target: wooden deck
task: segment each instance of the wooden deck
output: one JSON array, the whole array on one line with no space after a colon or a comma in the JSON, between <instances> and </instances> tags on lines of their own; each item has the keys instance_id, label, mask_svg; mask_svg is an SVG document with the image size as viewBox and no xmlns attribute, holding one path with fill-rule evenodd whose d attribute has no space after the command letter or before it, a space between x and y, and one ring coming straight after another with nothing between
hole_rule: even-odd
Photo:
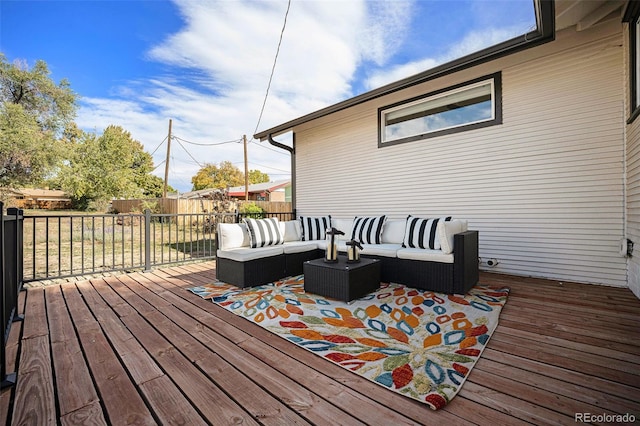
<instances>
[{"instance_id":1,"label":"wooden deck","mask_svg":"<svg viewBox=\"0 0 640 426\"><path fill-rule=\"evenodd\" d=\"M18 385L0 393L0 424L27 425L116 424L254 424L277 425L305 424L382 425L423 424L575 424L574 413L609 414L632 414L640 422L640 301L629 290L482 273L481 282L511 287L511 293L493 337L457 397L441 411L432 411L425 405L391 392L272 334L184 289L214 280L214 263L209 262L33 289L21 293L20 308L25 314L25 321L14 323L8 341L8 371L18 370Z\"/></svg>"}]
</instances>

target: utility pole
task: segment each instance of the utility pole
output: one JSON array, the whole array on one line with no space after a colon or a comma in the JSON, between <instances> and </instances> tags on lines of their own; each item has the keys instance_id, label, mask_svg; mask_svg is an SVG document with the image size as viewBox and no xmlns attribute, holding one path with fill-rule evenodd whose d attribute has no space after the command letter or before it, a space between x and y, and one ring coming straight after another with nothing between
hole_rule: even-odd
<instances>
[{"instance_id":1,"label":"utility pole","mask_svg":"<svg viewBox=\"0 0 640 426\"><path fill-rule=\"evenodd\" d=\"M245 185L245 201L248 201L248 183L249 179L248 174L248 165L247 144L247 140L246 135L243 135L244 151L244 163Z\"/></svg>"},{"instance_id":2,"label":"utility pole","mask_svg":"<svg viewBox=\"0 0 640 426\"><path fill-rule=\"evenodd\" d=\"M167 197L168 176L169 170L170 148L171 141L172 123L172 119L169 119L169 125L167 143L167 151L165 163L164 185L163 188L163 198Z\"/></svg>"}]
</instances>

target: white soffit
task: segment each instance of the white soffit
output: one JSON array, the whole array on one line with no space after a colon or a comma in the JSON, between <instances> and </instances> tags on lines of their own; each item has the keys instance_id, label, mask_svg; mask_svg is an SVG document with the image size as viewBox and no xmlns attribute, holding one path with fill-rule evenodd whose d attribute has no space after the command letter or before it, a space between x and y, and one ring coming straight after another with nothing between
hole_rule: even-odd
<instances>
[{"instance_id":1,"label":"white soffit","mask_svg":"<svg viewBox=\"0 0 640 426\"><path fill-rule=\"evenodd\" d=\"M626 0L557 0L555 4L556 12L556 31L575 26L577 31L585 30L597 24L616 11L621 15Z\"/></svg>"}]
</instances>

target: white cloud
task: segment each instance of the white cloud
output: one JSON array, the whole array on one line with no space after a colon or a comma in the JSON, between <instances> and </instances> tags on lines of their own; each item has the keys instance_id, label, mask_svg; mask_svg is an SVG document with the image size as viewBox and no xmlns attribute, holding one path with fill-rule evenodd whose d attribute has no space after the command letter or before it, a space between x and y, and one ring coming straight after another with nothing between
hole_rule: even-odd
<instances>
[{"instance_id":1,"label":"white cloud","mask_svg":"<svg viewBox=\"0 0 640 426\"><path fill-rule=\"evenodd\" d=\"M463 39L452 44L450 48L443 55L433 58L429 57L399 65L386 69L382 69L370 75L367 79L365 87L369 90L400 80L425 71L440 65L515 37L523 33L522 27L517 25L507 28L489 28L474 30L467 33Z\"/></svg>"},{"instance_id":2,"label":"white cloud","mask_svg":"<svg viewBox=\"0 0 640 426\"><path fill-rule=\"evenodd\" d=\"M151 151L166 137L169 117L173 119L174 134L186 140L201 143L217 142L238 139L244 134L251 137L258 120L282 27L287 1L269 2L235 1L210 2L186 0L175 2L186 23L182 29L148 51L148 58L171 66L173 75L155 76L149 79L126 83L123 87L115 88L116 99L83 99L78 121L82 128L101 131L109 124L118 124L127 129ZM291 7L268 101L258 130L273 126L339 101L351 96L351 81L359 63L364 58L381 56L377 52L386 36L371 28L365 1L333 2L309 1L299 2L293 1ZM249 147L250 168L259 168L278 180L290 167L289 156L276 151L262 148L253 143ZM212 147L184 145L200 163L228 160L243 168L243 145L229 144ZM184 191L190 189L190 179L200 168L181 147L172 145L174 160L169 183ZM163 161L165 153L159 151L153 156L156 165ZM156 173L162 177L162 167Z\"/></svg>"},{"instance_id":3,"label":"white cloud","mask_svg":"<svg viewBox=\"0 0 640 426\"><path fill-rule=\"evenodd\" d=\"M77 122L84 129L101 131L111 123L125 127L151 153L167 135L168 120L173 118L173 134L185 140L200 143L212 143L240 139L244 133L250 138L256 128L284 19L288 1L221 1L175 0L185 26L144 53L148 59L166 65L167 73L124 83L111 91L115 94L109 99L86 98L82 101ZM411 75L504 38L504 33L497 30L469 35L441 58L428 58L389 68L389 63L410 34L414 1L373 2L351 0L347 1L292 1L269 96L258 130L262 130L293 119L353 96L355 79L360 65L373 63L386 69L371 76L367 82L370 88ZM241 143L210 146L185 145L191 156L177 144L172 144L169 183L182 191L190 190L192 177L203 163L217 163L228 160L243 168L243 151ZM249 167L269 173L274 180L282 179L290 168L290 157L278 149L267 149L252 142L249 146ZM165 160L166 144L153 155L156 166ZM158 176L163 176L163 166L155 170Z\"/></svg>"}]
</instances>

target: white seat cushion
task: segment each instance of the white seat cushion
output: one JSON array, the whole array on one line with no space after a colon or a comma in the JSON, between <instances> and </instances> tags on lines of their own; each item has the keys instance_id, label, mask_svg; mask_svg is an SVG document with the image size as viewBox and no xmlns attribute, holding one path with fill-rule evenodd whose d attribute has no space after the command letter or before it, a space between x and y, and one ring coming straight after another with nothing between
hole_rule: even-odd
<instances>
[{"instance_id":1,"label":"white seat cushion","mask_svg":"<svg viewBox=\"0 0 640 426\"><path fill-rule=\"evenodd\" d=\"M369 255L389 257L397 257L397 251L403 248L399 242L398 244L363 244L363 248L361 251L361 255Z\"/></svg>"},{"instance_id":2,"label":"white seat cushion","mask_svg":"<svg viewBox=\"0 0 640 426\"><path fill-rule=\"evenodd\" d=\"M226 250L250 246L250 236L246 224L242 223L219 223L217 236L218 240L218 248L221 250Z\"/></svg>"},{"instance_id":3,"label":"white seat cushion","mask_svg":"<svg viewBox=\"0 0 640 426\"><path fill-rule=\"evenodd\" d=\"M285 255L286 254L301 253L317 249L319 241L299 241L285 242L283 246Z\"/></svg>"},{"instance_id":4,"label":"white seat cushion","mask_svg":"<svg viewBox=\"0 0 640 426\"><path fill-rule=\"evenodd\" d=\"M441 251L443 250L420 249L418 248L402 248L397 251L397 258L412 260L429 261L445 263L454 263L454 254L446 254Z\"/></svg>"},{"instance_id":5,"label":"white seat cushion","mask_svg":"<svg viewBox=\"0 0 640 426\"><path fill-rule=\"evenodd\" d=\"M384 226L382 233L382 243L385 244L389 243L392 244L397 244L401 245L403 241L405 233L406 224L407 222L406 218L401 219L387 219Z\"/></svg>"},{"instance_id":6,"label":"white seat cushion","mask_svg":"<svg viewBox=\"0 0 640 426\"><path fill-rule=\"evenodd\" d=\"M284 253L283 245L278 245L276 246L270 246L254 248L246 247L237 248L226 250L217 250L217 257L242 262L268 257L280 255Z\"/></svg>"}]
</instances>

